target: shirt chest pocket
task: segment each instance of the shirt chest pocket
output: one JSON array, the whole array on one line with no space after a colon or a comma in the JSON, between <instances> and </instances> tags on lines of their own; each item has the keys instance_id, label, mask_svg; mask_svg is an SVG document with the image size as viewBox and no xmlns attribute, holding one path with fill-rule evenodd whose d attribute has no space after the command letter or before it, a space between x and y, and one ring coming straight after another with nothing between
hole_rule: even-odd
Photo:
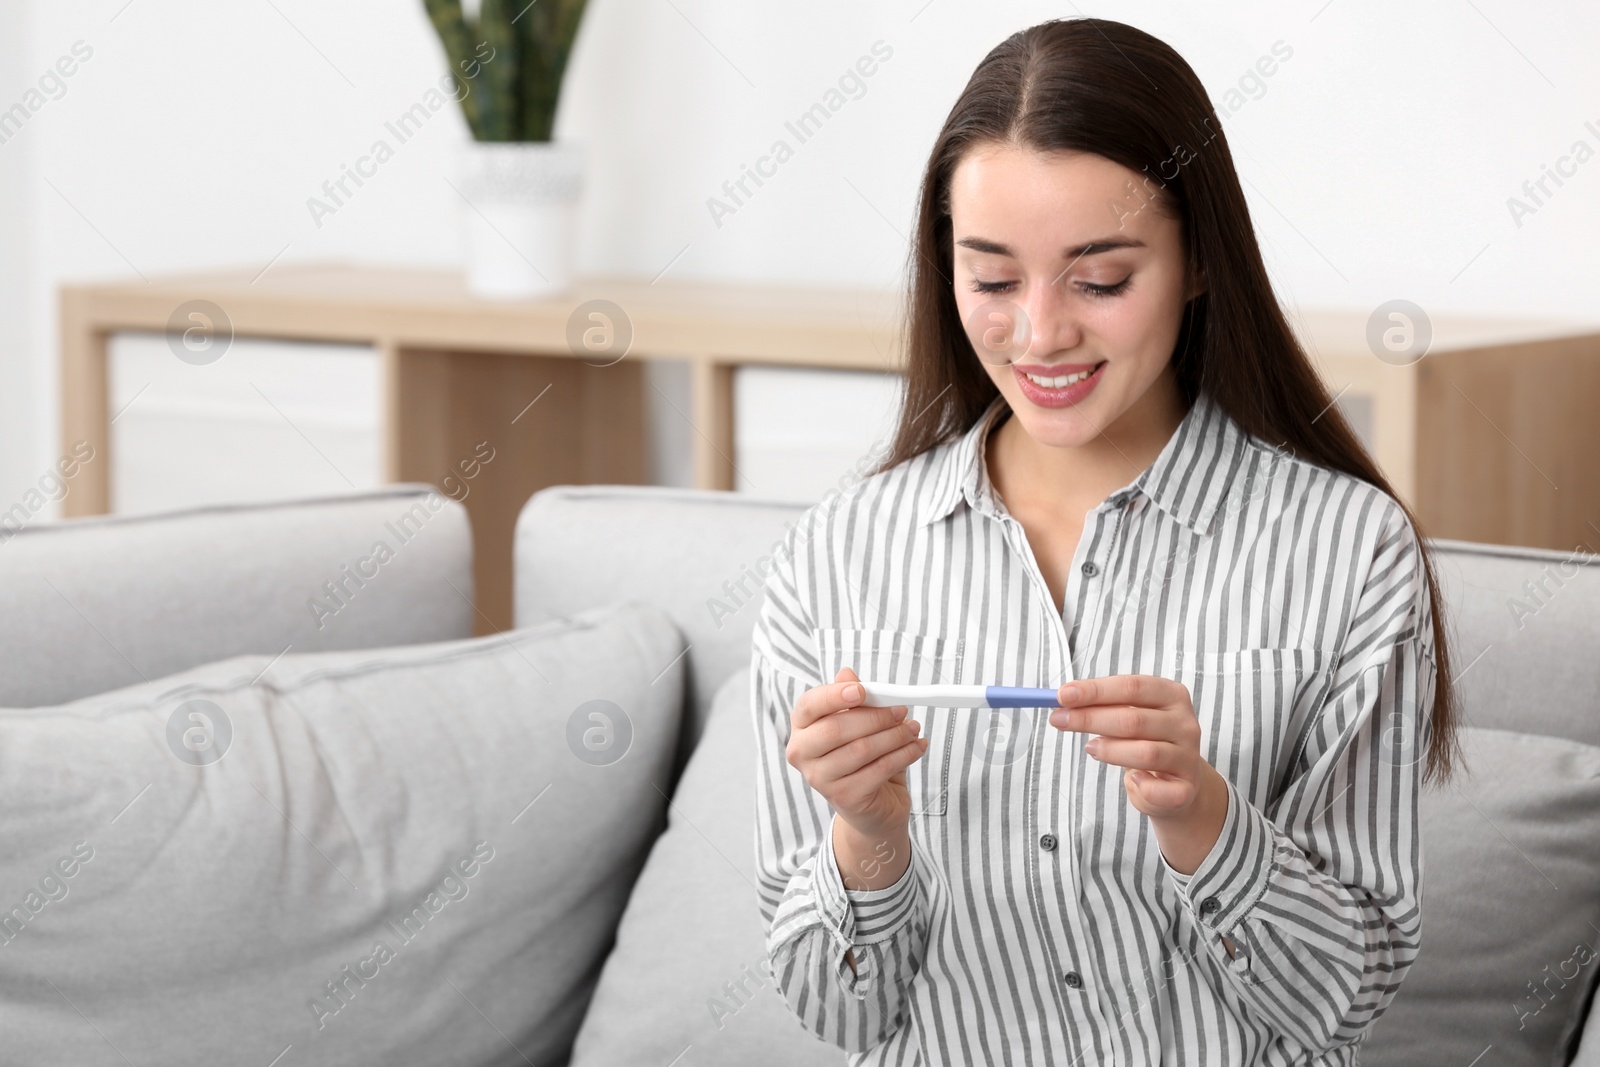
<instances>
[{"instance_id":1,"label":"shirt chest pocket","mask_svg":"<svg viewBox=\"0 0 1600 1067\"><path fill-rule=\"evenodd\" d=\"M1263 648L1234 651L1177 655L1175 678L1187 687L1201 730L1201 756L1256 803L1265 805L1278 796L1289 780L1301 740L1312 721L1326 686L1325 669L1327 654L1319 650L1296 648Z\"/></svg>"},{"instance_id":2,"label":"shirt chest pocket","mask_svg":"<svg viewBox=\"0 0 1600 1067\"><path fill-rule=\"evenodd\" d=\"M946 659L946 642L941 638L882 629L826 629L816 630L818 655L824 681L831 683L841 668L850 667L862 680L901 684L952 684L955 680L955 665ZM911 815L944 815L947 809L952 718L953 709L908 705L908 717L922 723L919 736L928 738L928 749L905 770Z\"/></svg>"}]
</instances>

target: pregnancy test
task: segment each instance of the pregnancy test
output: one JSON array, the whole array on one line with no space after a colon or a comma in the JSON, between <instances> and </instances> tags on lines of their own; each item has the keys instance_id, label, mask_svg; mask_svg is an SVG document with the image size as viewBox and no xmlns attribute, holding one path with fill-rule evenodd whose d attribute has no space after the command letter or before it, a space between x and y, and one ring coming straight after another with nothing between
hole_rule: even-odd
<instances>
[{"instance_id":1,"label":"pregnancy test","mask_svg":"<svg viewBox=\"0 0 1600 1067\"><path fill-rule=\"evenodd\" d=\"M969 709L1044 708L1060 707L1057 689L972 685L924 685L898 684L861 681L865 695L860 706L883 707L906 705Z\"/></svg>"}]
</instances>

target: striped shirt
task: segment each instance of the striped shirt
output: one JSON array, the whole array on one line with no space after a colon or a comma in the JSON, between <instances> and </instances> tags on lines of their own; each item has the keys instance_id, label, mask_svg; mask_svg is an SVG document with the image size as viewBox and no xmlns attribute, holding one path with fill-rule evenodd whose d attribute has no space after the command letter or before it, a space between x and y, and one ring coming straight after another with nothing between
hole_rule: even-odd
<instances>
[{"instance_id":1,"label":"striped shirt","mask_svg":"<svg viewBox=\"0 0 1600 1067\"><path fill-rule=\"evenodd\" d=\"M769 580L752 647L751 699L759 748L755 846L770 973L793 1013L815 1035L848 1051L850 1064L1356 1064L1360 1042L1406 976L1420 945L1419 786L1435 677L1432 613L1417 538L1402 509L1377 487L1253 439L1203 392L1150 467L1087 513L1059 612L1024 536L987 478L983 446L1010 408L999 397L970 431L820 502L789 530ZM1122 770L1085 753L1086 734L1050 727L1047 710L981 711L911 707L930 746L907 770L912 858L898 883L878 890L845 889L831 842L832 808L785 759L792 707L807 688L831 682L842 665L878 682L1057 686L1068 680L1137 672L1183 682L1202 726L1201 754L1227 781L1228 809L1219 839L1191 876L1167 866L1148 820L1127 799Z\"/></svg>"}]
</instances>

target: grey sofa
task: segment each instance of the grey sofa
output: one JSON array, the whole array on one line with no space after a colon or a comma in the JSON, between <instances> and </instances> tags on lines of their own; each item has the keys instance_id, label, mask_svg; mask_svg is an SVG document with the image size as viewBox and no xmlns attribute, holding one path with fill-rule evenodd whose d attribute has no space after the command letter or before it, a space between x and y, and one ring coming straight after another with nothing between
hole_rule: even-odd
<instances>
[{"instance_id":1,"label":"grey sofa","mask_svg":"<svg viewBox=\"0 0 1600 1067\"><path fill-rule=\"evenodd\" d=\"M527 958L499 982L497 1008L477 1015L519 1054L436 1052L420 1063L524 1062L533 1035L516 1028L517 983L559 987L562 1009L541 1064L842 1064L844 1055L803 1033L770 979L753 881L754 742L748 703L748 647L760 600L764 563L805 508L722 493L624 487L555 487L532 497L516 527L516 633L545 634L630 602L632 637L616 656L649 659L640 684L670 691L655 707L662 757L632 784L645 783L627 808L564 808L566 820L595 820L543 861L560 868L600 841L641 843L604 882L616 903L584 914L606 927L597 965L574 968ZM1591 1009L1599 964L1579 950L1600 948L1600 556L1438 541L1473 773L1424 799L1425 909L1422 955L1410 979L1362 1047L1362 1063L1600 1063L1600 1025ZM465 645L472 628L470 538L463 509L448 500L385 566L383 581L350 582L348 567L370 551L373 529L414 510L427 487L404 485L354 497L36 526L0 542L0 706L16 710L65 703L238 656L267 671L278 656ZM27 995L0 944L0 1020L25 1026ZM144 1009L159 1027L183 1028L208 1005L154 997ZM275 967L271 924L263 923L257 953L244 938L240 967ZM282 1062L351 1062L302 1045ZM461 928L460 951L482 952L484 931ZM447 773L471 779L473 755L455 753ZM220 1024L250 1030L246 1006ZM100 1038L115 1049L118 1031L100 1021ZM529 705L526 716L568 714ZM73 1006L88 1023L95 1006ZM0 1035L0 1062L13 1062Z\"/></svg>"}]
</instances>

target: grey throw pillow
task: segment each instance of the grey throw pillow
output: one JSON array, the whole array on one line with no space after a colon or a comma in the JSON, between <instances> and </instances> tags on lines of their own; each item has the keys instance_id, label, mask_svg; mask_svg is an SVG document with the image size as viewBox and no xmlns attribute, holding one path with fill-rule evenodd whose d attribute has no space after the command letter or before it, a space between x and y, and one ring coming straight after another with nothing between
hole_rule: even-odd
<instances>
[{"instance_id":1,"label":"grey throw pillow","mask_svg":"<svg viewBox=\"0 0 1600 1067\"><path fill-rule=\"evenodd\" d=\"M494 637L364 651L228 659L156 681L55 707L0 710L0 1057L6 1063L271 1064L551 1064L565 1060L636 875L663 821L665 776L678 738L684 684L681 635L658 610L625 605Z\"/></svg>"},{"instance_id":2,"label":"grey throw pillow","mask_svg":"<svg viewBox=\"0 0 1600 1067\"><path fill-rule=\"evenodd\" d=\"M1494 729L1468 728L1462 732L1468 773L1457 783L1423 792L1421 811L1424 858L1422 945L1417 961L1387 1011L1374 1024L1360 1058L1363 1065L1470 1064L1564 1065L1600 971L1600 748L1564 739Z\"/></svg>"},{"instance_id":3,"label":"grey throw pillow","mask_svg":"<svg viewBox=\"0 0 1600 1067\"><path fill-rule=\"evenodd\" d=\"M840 1067L846 1054L804 1030L771 982L754 877L754 809L756 752L750 705L750 678L747 666L730 677L716 692L703 735L674 794L667 829L655 846L633 892L573 1053L572 1067L612 1067L619 1064L791 1067Z\"/></svg>"}]
</instances>

